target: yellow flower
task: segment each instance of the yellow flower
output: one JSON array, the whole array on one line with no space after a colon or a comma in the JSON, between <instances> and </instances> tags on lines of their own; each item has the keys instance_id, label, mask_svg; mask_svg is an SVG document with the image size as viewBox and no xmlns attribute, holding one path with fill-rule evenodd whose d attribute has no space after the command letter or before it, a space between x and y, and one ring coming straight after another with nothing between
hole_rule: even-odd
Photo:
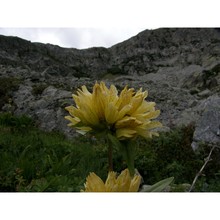
<instances>
[{"instance_id":1,"label":"yellow flower","mask_svg":"<svg viewBox=\"0 0 220 220\"><path fill-rule=\"evenodd\" d=\"M84 134L91 131L94 131L98 133L106 130L117 137L120 141L127 138L133 138L139 135L145 137L152 137L152 135L159 135L151 129L162 126L160 122L151 120L159 117L160 111L155 109L155 102L147 102L145 99L148 95L147 91L142 92L142 88L135 92L133 88L128 89L126 85L119 95L115 86L111 85L108 89L104 82L95 83L92 93L87 90L86 86L82 86L82 89L78 89L76 94L73 95L76 106L69 106L65 108L69 113L69 115L64 117L71 122L69 126L75 127L77 132Z\"/></svg>"},{"instance_id":2,"label":"yellow flower","mask_svg":"<svg viewBox=\"0 0 220 220\"><path fill-rule=\"evenodd\" d=\"M139 188L141 180L141 176L135 174L133 178L131 178L130 174L128 169L124 169L118 177L116 177L116 173L112 171L109 172L108 175L106 182L104 183L100 177L98 177L94 172L90 173L86 180L85 186L85 190L82 190L82 192L137 192Z\"/></svg>"}]
</instances>

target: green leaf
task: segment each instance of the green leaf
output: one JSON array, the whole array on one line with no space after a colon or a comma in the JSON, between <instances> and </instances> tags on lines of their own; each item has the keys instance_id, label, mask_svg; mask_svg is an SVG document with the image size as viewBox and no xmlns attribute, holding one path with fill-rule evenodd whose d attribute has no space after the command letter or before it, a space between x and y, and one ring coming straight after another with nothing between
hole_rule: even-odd
<instances>
[{"instance_id":1,"label":"green leaf","mask_svg":"<svg viewBox=\"0 0 220 220\"><path fill-rule=\"evenodd\" d=\"M124 158L126 162L131 176L133 177L135 173L134 161L135 151L135 147L136 143L132 141L128 140L130 141L123 141L121 145L122 146L121 151Z\"/></svg>"},{"instance_id":2,"label":"green leaf","mask_svg":"<svg viewBox=\"0 0 220 220\"><path fill-rule=\"evenodd\" d=\"M121 143L118 139L119 138L117 138L109 133L107 135L109 139L114 146L120 150L122 148Z\"/></svg>"},{"instance_id":3,"label":"green leaf","mask_svg":"<svg viewBox=\"0 0 220 220\"><path fill-rule=\"evenodd\" d=\"M169 177L171 178L167 178L156 183L155 184L144 189L142 192L162 192L168 185L169 187L169 185L174 179L174 177Z\"/></svg>"}]
</instances>

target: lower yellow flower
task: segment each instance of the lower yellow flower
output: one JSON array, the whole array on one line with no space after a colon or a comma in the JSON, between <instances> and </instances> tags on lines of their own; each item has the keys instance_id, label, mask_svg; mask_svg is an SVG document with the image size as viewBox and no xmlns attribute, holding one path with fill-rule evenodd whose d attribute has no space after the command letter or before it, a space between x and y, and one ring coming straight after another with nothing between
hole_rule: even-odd
<instances>
[{"instance_id":1,"label":"lower yellow flower","mask_svg":"<svg viewBox=\"0 0 220 220\"><path fill-rule=\"evenodd\" d=\"M109 172L108 175L106 182L104 183L100 177L99 177L94 173L93 172L89 174L89 175L86 179L85 188L86 189L81 191L84 192L137 192L139 188L141 180L141 176L136 174L135 174L133 178L131 178L130 174L128 169L124 169L118 177L116 177L116 173L112 171Z\"/></svg>"}]
</instances>

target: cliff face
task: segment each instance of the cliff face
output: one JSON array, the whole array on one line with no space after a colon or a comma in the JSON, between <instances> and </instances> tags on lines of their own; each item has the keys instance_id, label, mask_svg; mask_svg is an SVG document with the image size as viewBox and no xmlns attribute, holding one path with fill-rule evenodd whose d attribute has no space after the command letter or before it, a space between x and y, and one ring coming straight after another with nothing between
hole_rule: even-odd
<instances>
[{"instance_id":1,"label":"cliff face","mask_svg":"<svg viewBox=\"0 0 220 220\"><path fill-rule=\"evenodd\" d=\"M167 28L154 30L146 30L127 40L110 48L92 48L81 50L70 48L62 48L58 46L48 44L34 43L15 37L0 36L0 86L0 108L5 112L8 108L8 99L11 98L13 111L17 114L27 114L37 120L42 128L46 130L57 129L69 135L73 132L66 127L67 122L62 117L67 114L64 110L65 105L72 104L71 95L74 90L85 83L90 89L95 81L105 80L107 84L114 83L118 88L122 88L125 84L137 88L142 87L150 92L148 100L154 100L162 113L160 117L167 130L172 126L178 126L183 124L196 123L195 141L203 140L204 124L209 123L206 134L210 133L205 140L209 142L214 139L219 143L219 137L215 133L220 123L219 106L215 104L214 118L210 121L203 112L214 103L219 103L220 86L220 29L194 29L190 28L184 29ZM8 86L9 82L13 82L13 86ZM201 120L206 120L202 124ZM201 123L203 128L199 127Z\"/></svg>"}]
</instances>

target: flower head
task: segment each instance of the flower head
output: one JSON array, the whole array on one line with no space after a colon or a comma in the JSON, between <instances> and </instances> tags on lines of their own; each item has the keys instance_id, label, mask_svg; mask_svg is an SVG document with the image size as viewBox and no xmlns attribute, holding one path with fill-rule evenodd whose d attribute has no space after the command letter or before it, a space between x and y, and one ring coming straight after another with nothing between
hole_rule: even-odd
<instances>
[{"instance_id":1,"label":"flower head","mask_svg":"<svg viewBox=\"0 0 220 220\"><path fill-rule=\"evenodd\" d=\"M101 178L96 175L94 172L90 173L86 180L85 186L85 190L82 192L137 192L139 188L141 180L141 176L139 175L134 175L133 179L131 177L128 169L124 169L118 177L116 177L116 173L112 171L109 172L108 175L106 182L104 183Z\"/></svg>"},{"instance_id":2,"label":"flower head","mask_svg":"<svg viewBox=\"0 0 220 220\"><path fill-rule=\"evenodd\" d=\"M69 126L75 127L77 132L84 134L93 131L98 133L104 130L112 133L120 140L129 138L133 138L139 135L145 137L152 137L152 135L159 135L151 129L162 126L160 122L151 120L159 117L160 111L155 109L155 102L147 102L145 99L148 95L147 91L142 92L142 88L135 92L133 88L128 89L126 85L119 95L115 86L111 84L110 88L107 88L104 82L94 84L92 93L87 90L86 86L82 86L82 89L78 89L77 93L72 96L77 106L69 106L65 108L69 113L69 115L64 117L71 122Z\"/></svg>"}]
</instances>

